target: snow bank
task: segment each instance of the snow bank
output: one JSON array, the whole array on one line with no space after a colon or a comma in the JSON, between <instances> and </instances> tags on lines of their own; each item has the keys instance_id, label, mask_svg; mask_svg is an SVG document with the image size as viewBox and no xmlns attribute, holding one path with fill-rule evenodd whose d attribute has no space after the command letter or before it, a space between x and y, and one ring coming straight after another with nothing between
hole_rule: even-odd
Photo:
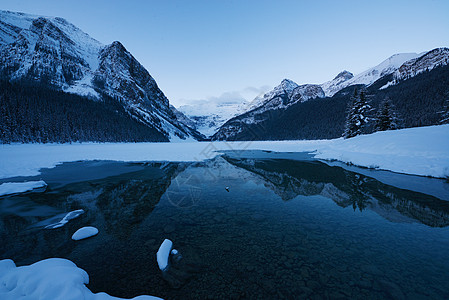
<instances>
[{"instance_id":1,"label":"snow bank","mask_svg":"<svg viewBox=\"0 0 449 300\"><path fill-rule=\"evenodd\" d=\"M83 227L79 229L72 235L72 239L77 241L78 240L86 239L87 238L97 235L99 231L98 230L97 228L89 226L85 227Z\"/></svg>"},{"instance_id":2,"label":"snow bank","mask_svg":"<svg viewBox=\"0 0 449 300\"><path fill-rule=\"evenodd\" d=\"M381 132L345 140L341 138L332 140L294 141L228 142L198 142L178 144L174 143L110 143L100 144L96 143L78 144L24 144L0 145L0 178L38 175L41 168L51 168L63 162L86 160L105 160L135 162L152 161L199 161L212 158L224 150L263 150L279 152L314 152L319 159L336 160L366 167L375 167L396 172L418 175L438 177L449 176L449 125L442 125Z\"/></svg>"},{"instance_id":3,"label":"snow bank","mask_svg":"<svg viewBox=\"0 0 449 300\"><path fill-rule=\"evenodd\" d=\"M70 260L58 258L50 258L28 266L17 267L13 261L8 259L0 261L0 299L5 300L40 300L44 299L61 300L77 300L81 299L90 300L118 300L122 298L112 297L105 293L93 293L84 285L89 283L89 276L85 271L79 268ZM140 300L161 299L153 296L140 296L132 299L136 300Z\"/></svg>"},{"instance_id":4,"label":"snow bank","mask_svg":"<svg viewBox=\"0 0 449 300\"><path fill-rule=\"evenodd\" d=\"M17 182L10 182L4 183L0 185L0 196L2 196L12 194L21 193L33 190L34 189L44 187L47 185L44 181L39 181Z\"/></svg>"},{"instance_id":5,"label":"snow bank","mask_svg":"<svg viewBox=\"0 0 449 300\"><path fill-rule=\"evenodd\" d=\"M449 125L433 126L392 131L377 132L373 134L358 136L347 140L341 139L334 140L325 147L317 151L316 158L330 160L337 160L359 166L370 167L402 173L426 176L439 177L444 177L449 176Z\"/></svg>"},{"instance_id":6,"label":"snow bank","mask_svg":"<svg viewBox=\"0 0 449 300\"><path fill-rule=\"evenodd\" d=\"M170 251L171 251L173 246L173 242L169 239L165 239L161 245L157 253L157 262L159 267L161 271L165 271L167 269L169 260Z\"/></svg>"}]
</instances>

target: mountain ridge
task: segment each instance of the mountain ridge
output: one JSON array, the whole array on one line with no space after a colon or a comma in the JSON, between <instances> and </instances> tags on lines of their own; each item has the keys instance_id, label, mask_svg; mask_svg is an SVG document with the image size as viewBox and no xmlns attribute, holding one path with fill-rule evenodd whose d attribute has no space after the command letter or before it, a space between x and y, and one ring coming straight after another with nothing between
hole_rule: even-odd
<instances>
[{"instance_id":1,"label":"mountain ridge","mask_svg":"<svg viewBox=\"0 0 449 300\"><path fill-rule=\"evenodd\" d=\"M130 116L148 127L154 128L169 139L186 139L190 137L197 139L203 139L202 135L192 128L176 119L175 108L169 106L169 101L159 88L156 82L146 69L132 56L120 42L116 41L109 45L104 45L91 37L76 26L62 18L39 16L0 10L0 77L13 81L29 80L44 83L66 92L88 97L95 100L102 100L102 93L120 101Z\"/></svg>"},{"instance_id":2,"label":"mountain ridge","mask_svg":"<svg viewBox=\"0 0 449 300\"><path fill-rule=\"evenodd\" d=\"M449 48L437 48L421 54L412 53L393 55L378 65L354 76L348 71L344 71L338 74L334 79L321 85L302 85L295 88L308 86L315 87L314 93L309 93L310 97L304 97L298 101L294 96L282 91L282 83L262 97L256 98L252 109L229 120L212 136L212 140L270 139L284 139L280 136L288 136L292 138L296 136L309 139L322 138L333 138L337 137L335 129L326 128L333 125L328 121L332 120L339 121L333 126L340 128L341 120L344 116L345 107L340 105L347 102L352 92L346 89L357 86L363 89L369 89L372 94L384 95L383 90L400 84L424 73L433 71L442 66L447 66L449 59ZM418 94L409 96L414 99L418 96L426 100L419 100L420 104L426 102L432 109L425 107L419 108L426 114L418 116L425 119L415 121L407 120L407 126L413 126L432 125L434 121L436 112L431 112L435 109L441 109L441 95L449 91L443 91L448 88L443 86L441 80L433 87L444 90L436 94L435 100L427 99L430 94L436 93L429 90L431 82L422 82L423 87L421 91L412 88ZM299 108L298 104L304 103L314 100L313 104L304 105L304 109L314 107L322 112L314 112L310 111L308 115L303 115L300 111L296 111L296 118L309 118L313 115L326 118L326 124L315 124L313 120L302 119L294 121L296 125L290 129L281 124L283 118L295 118L292 114L286 112L291 111L291 107ZM293 131L302 130L296 127L300 124L306 126L312 125L308 134L293 134ZM396 103L401 109L407 112L406 118L410 115L420 115L416 112L412 112L400 103ZM327 115L327 110L336 110L335 105L340 108L335 112L339 117ZM268 123L278 128L277 133L271 132ZM271 98L274 94L278 105L273 105ZM394 96L403 99L401 95L394 91ZM323 91L323 85L325 89L331 87L331 90ZM312 132L320 129L321 134ZM401 77L396 74L408 74ZM445 75L447 71L440 72ZM408 94L402 91L402 95ZM426 90L429 95L424 94Z\"/></svg>"}]
</instances>

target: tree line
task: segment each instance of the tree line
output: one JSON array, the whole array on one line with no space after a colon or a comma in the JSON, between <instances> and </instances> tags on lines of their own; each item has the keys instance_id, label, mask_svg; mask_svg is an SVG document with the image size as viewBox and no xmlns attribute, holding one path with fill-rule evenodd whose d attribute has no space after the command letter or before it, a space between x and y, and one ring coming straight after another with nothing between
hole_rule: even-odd
<instances>
[{"instance_id":1,"label":"tree line","mask_svg":"<svg viewBox=\"0 0 449 300\"><path fill-rule=\"evenodd\" d=\"M379 89L393 80L392 76L385 76L368 87L362 85L350 86L338 92L332 97L318 98L295 104L283 110L271 110L258 115L254 123L246 123L242 121L249 113L230 119L226 124L236 127L234 132L227 140L290 140L313 139L330 139L344 136L347 126L347 119L355 98L359 97L362 91L370 107L365 107L364 118L356 134L368 134L376 131L434 125L441 124L443 117L449 89L449 66L445 65L422 73L384 89ZM357 88L357 97L353 96Z\"/></svg>"},{"instance_id":2,"label":"tree line","mask_svg":"<svg viewBox=\"0 0 449 300\"><path fill-rule=\"evenodd\" d=\"M17 142L24 143L35 142L44 143L53 142L60 143L93 141L100 142L163 142L168 141L167 137L154 128L149 127L132 118L119 101L106 95L102 95L102 101L97 101L84 97L59 91L41 83L19 82L9 82L5 80L0 80L0 143L9 143Z\"/></svg>"}]
</instances>

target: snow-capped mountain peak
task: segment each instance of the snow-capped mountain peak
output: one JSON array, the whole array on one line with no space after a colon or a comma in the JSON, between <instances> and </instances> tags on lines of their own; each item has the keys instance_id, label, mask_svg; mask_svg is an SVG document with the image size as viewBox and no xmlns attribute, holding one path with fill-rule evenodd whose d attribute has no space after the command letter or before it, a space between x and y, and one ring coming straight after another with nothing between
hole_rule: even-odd
<instances>
[{"instance_id":1,"label":"snow-capped mountain peak","mask_svg":"<svg viewBox=\"0 0 449 300\"><path fill-rule=\"evenodd\" d=\"M346 70L344 70L338 74L333 80L338 80L345 81L350 79L354 77L354 75L350 72Z\"/></svg>"},{"instance_id":2,"label":"snow-capped mountain peak","mask_svg":"<svg viewBox=\"0 0 449 300\"><path fill-rule=\"evenodd\" d=\"M170 139L174 137L185 138L191 135L199 137L199 134L178 120L167 99L147 70L132 56L121 43L117 41L105 46L63 18L37 16L0 10L0 73L9 80L30 80L49 84L64 91L101 100L104 93L120 101L131 117L146 125L154 128Z\"/></svg>"},{"instance_id":3,"label":"snow-capped mountain peak","mask_svg":"<svg viewBox=\"0 0 449 300\"><path fill-rule=\"evenodd\" d=\"M333 79L322 84L321 83L321 88L322 88L326 96L329 96L334 94L340 90L343 83L353 78L355 76L350 72L345 70L341 72Z\"/></svg>"},{"instance_id":4,"label":"snow-capped mountain peak","mask_svg":"<svg viewBox=\"0 0 449 300\"><path fill-rule=\"evenodd\" d=\"M355 85L359 84L370 85L382 77L394 73L401 66L406 62L419 57L422 54L412 53L399 53L391 56L382 62L380 64L350 78L350 76L340 77L338 76L332 80L325 83L321 85L327 97L331 97L340 90L348 86Z\"/></svg>"},{"instance_id":5,"label":"snow-capped mountain peak","mask_svg":"<svg viewBox=\"0 0 449 300\"><path fill-rule=\"evenodd\" d=\"M298 84L293 81L289 79L283 79L278 87L274 88L280 89L282 88L290 97L293 92L293 90L299 86Z\"/></svg>"}]
</instances>

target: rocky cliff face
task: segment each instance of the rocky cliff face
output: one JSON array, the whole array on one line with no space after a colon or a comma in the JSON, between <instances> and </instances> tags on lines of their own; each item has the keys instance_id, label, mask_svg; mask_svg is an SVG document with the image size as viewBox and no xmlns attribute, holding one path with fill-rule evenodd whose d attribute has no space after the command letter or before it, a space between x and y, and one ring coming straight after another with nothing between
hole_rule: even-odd
<instances>
[{"instance_id":1,"label":"rocky cliff face","mask_svg":"<svg viewBox=\"0 0 449 300\"><path fill-rule=\"evenodd\" d=\"M36 16L5 11L0 11L0 76L13 81L24 80L35 81L48 84L63 91L89 97L95 100L101 101L101 95L105 94L119 101L128 112L130 116L150 127L155 128L169 139L178 138L185 139L191 137L199 140L203 136L177 119L174 108L170 108L169 101L149 73L125 48L120 42L114 42L110 45L103 45L72 24L61 18Z\"/></svg>"},{"instance_id":2,"label":"rocky cliff face","mask_svg":"<svg viewBox=\"0 0 449 300\"><path fill-rule=\"evenodd\" d=\"M397 80L401 80L413 77L420 73L425 71L429 71L438 66L447 65L449 61L449 48L437 48L428 52L417 58L410 60L406 62L394 72L394 78Z\"/></svg>"}]
</instances>

